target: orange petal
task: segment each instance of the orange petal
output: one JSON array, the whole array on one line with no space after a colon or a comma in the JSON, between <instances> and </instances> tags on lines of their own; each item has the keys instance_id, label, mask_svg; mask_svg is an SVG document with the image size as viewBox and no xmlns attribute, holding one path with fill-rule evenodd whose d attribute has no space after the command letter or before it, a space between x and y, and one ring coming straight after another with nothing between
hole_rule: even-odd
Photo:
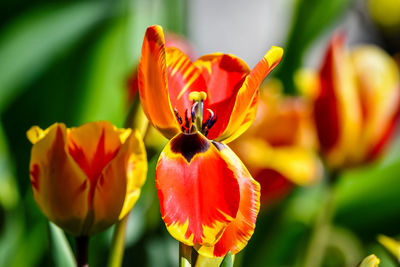
<instances>
[{"instance_id":1,"label":"orange petal","mask_svg":"<svg viewBox=\"0 0 400 267\"><path fill-rule=\"evenodd\" d=\"M44 131L37 127L33 127L27 133L30 139L38 133L42 132L41 138L34 143L31 153L30 174L33 190L34 197L43 213L52 221L68 232L74 235L80 235L82 231L89 207L87 201L89 193L89 183L84 173L67 151L66 130L65 125L56 123Z\"/></svg>"},{"instance_id":2,"label":"orange petal","mask_svg":"<svg viewBox=\"0 0 400 267\"><path fill-rule=\"evenodd\" d=\"M86 175L91 183L95 184L98 178L105 167L117 154L121 146L121 141L119 132L117 130L111 123L105 121L101 122L88 123L76 128L71 128L67 130L68 144L68 149L70 154L77 164L79 165Z\"/></svg>"},{"instance_id":3,"label":"orange petal","mask_svg":"<svg viewBox=\"0 0 400 267\"><path fill-rule=\"evenodd\" d=\"M146 31L143 43L138 73L140 98L144 111L151 122L162 134L168 138L172 138L175 134L179 132L179 126L176 120L170 101L168 89L164 34L160 26L155 25L148 28Z\"/></svg>"},{"instance_id":4,"label":"orange petal","mask_svg":"<svg viewBox=\"0 0 400 267\"><path fill-rule=\"evenodd\" d=\"M131 209L139 197L141 188L146 178L147 164L146 155L144 145L137 131L133 132L128 129L129 135L116 156L104 169L97 182L94 189L93 202L93 220L89 234L96 233L105 229L114 223L119 219L124 217Z\"/></svg>"},{"instance_id":5,"label":"orange petal","mask_svg":"<svg viewBox=\"0 0 400 267\"><path fill-rule=\"evenodd\" d=\"M217 53L213 54L207 55L201 57L193 63L202 71L202 75L207 83L208 93L207 99L209 100L209 103L205 105L205 109L209 108L214 112L217 117L217 121L213 127L212 127L207 136L210 139L214 139L220 135L225 129L229 121L231 113L235 104L237 94L246 76L250 71L246 63L240 59L232 55L226 54Z\"/></svg>"},{"instance_id":6,"label":"orange petal","mask_svg":"<svg viewBox=\"0 0 400 267\"><path fill-rule=\"evenodd\" d=\"M156 181L162 217L171 235L184 244L192 246L196 244L207 245L212 245L216 243L227 226L236 216L239 205L239 187L237 178L224 157L212 143L199 133L193 134L180 134L173 138L164 149L160 156L156 171Z\"/></svg>"},{"instance_id":7,"label":"orange petal","mask_svg":"<svg viewBox=\"0 0 400 267\"><path fill-rule=\"evenodd\" d=\"M185 54L178 49L173 47L166 48L166 59L168 74L168 85L171 103L173 108L177 110L183 118L186 110L190 113L193 102L189 100L189 92L198 91L203 91L207 93L207 86L205 82L200 69L193 65L193 64ZM207 97L205 104L209 101Z\"/></svg>"},{"instance_id":8,"label":"orange petal","mask_svg":"<svg viewBox=\"0 0 400 267\"><path fill-rule=\"evenodd\" d=\"M125 164L128 178L126 195L125 202L119 217L121 219L130 211L140 196L141 188L144 184L146 180L147 172L147 158L145 146L140 135L138 131L135 130L131 135L128 144L129 157L125 159Z\"/></svg>"},{"instance_id":9,"label":"orange petal","mask_svg":"<svg viewBox=\"0 0 400 267\"><path fill-rule=\"evenodd\" d=\"M272 47L261 60L247 76L237 93L233 109L230 115L229 121L223 132L216 139L218 142L223 140L227 143L235 139L248 129L255 117L257 109L256 107L258 98L258 89L261 83L269 73L281 60L283 53L283 49L278 47Z\"/></svg>"},{"instance_id":10,"label":"orange petal","mask_svg":"<svg viewBox=\"0 0 400 267\"><path fill-rule=\"evenodd\" d=\"M235 174L238 180L240 189L240 200L239 209L236 217L228 226L217 243L213 246L201 246L196 250L202 255L208 257L220 257L225 255L229 250L233 254L240 252L246 245L254 232L256 220L260 206L260 185L251 176L247 169L233 151L226 146L218 144L221 153L226 161L229 162L229 167Z\"/></svg>"}]
</instances>

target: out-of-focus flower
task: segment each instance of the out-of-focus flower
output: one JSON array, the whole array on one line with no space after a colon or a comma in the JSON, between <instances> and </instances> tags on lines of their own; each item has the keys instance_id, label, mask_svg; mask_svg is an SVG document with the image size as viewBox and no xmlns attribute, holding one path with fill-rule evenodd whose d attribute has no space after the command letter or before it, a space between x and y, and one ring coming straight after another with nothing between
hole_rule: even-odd
<instances>
[{"instance_id":1,"label":"out-of-focus flower","mask_svg":"<svg viewBox=\"0 0 400 267\"><path fill-rule=\"evenodd\" d=\"M232 148L244 162L253 176L261 184L261 201L263 205L269 204L275 200L285 195L291 190L294 185L309 185L319 179L322 175L322 167L319 158L315 151L317 143L315 131L313 127L311 106L306 99L299 97L285 97L281 94L280 83L276 80L271 80L262 87L257 115L255 120L251 127L240 137L230 144Z\"/></svg>"},{"instance_id":2,"label":"out-of-focus flower","mask_svg":"<svg viewBox=\"0 0 400 267\"><path fill-rule=\"evenodd\" d=\"M389 33L400 33L400 1L396 0L368 0L368 5L369 11L374 22L380 26L383 30Z\"/></svg>"},{"instance_id":3,"label":"out-of-focus flower","mask_svg":"<svg viewBox=\"0 0 400 267\"><path fill-rule=\"evenodd\" d=\"M400 101L399 74L395 62L383 50L373 46L360 46L355 48L350 52L344 48L344 39L342 35L336 35L331 41L319 74L319 92L316 97L314 109L315 118L321 150L329 167L336 169L361 164L376 158L380 154L392 135L399 113Z\"/></svg>"},{"instance_id":4,"label":"out-of-focus flower","mask_svg":"<svg viewBox=\"0 0 400 267\"><path fill-rule=\"evenodd\" d=\"M138 199L142 186L145 181L147 169L147 162L145 149L141 138L137 132L130 129L118 129L108 122L95 122L85 124L76 128L68 128L62 123L55 123L44 131L35 125L27 132L27 136L33 145L31 153L30 174L34 197L43 213L52 221L66 231L76 236L83 236L92 235L105 229L126 215Z\"/></svg>"},{"instance_id":5,"label":"out-of-focus flower","mask_svg":"<svg viewBox=\"0 0 400 267\"><path fill-rule=\"evenodd\" d=\"M234 255L245 246L253 233L259 208L259 185L251 176L237 156L225 145L219 142L233 140L246 130L254 120L258 95L258 87L267 74L279 63L283 52L281 48L273 47L251 71L243 61L232 55L219 53L203 56L192 63L182 51L171 47L165 48L164 36L161 26L151 26L146 30L139 67L139 86L140 96L144 111L151 122L164 136L170 139L160 156L156 171L156 181L162 217L172 237L187 245L192 246L202 255L208 257L224 256L230 250Z\"/></svg>"},{"instance_id":6,"label":"out-of-focus flower","mask_svg":"<svg viewBox=\"0 0 400 267\"><path fill-rule=\"evenodd\" d=\"M379 235L378 237L378 241L392 256L396 259L399 264L400 262L400 242L397 240L387 236L383 235Z\"/></svg>"},{"instance_id":7,"label":"out-of-focus flower","mask_svg":"<svg viewBox=\"0 0 400 267\"><path fill-rule=\"evenodd\" d=\"M357 266L362 267L378 267L380 263L380 260L376 255L372 254L363 259L363 261Z\"/></svg>"}]
</instances>

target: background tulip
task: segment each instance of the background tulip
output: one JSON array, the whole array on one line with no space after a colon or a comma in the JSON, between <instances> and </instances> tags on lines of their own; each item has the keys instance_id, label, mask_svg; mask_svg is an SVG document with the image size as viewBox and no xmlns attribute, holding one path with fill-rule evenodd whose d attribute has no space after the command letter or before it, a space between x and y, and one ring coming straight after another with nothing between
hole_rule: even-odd
<instances>
[{"instance_id":1,"label":"background tulip","mask_svg":"<svg viewBox=\"0 0 400 267\"><path fill-rule=\"evenodd\" d=\"M232 148L244 162L253 176L261 184L261 197L262 207L268 205L287 194L296 185L309 185L315 183L322 175L322 165L316 153L317 145L316 133L312 121L312 112L310 103L304 98L298 97L285 97L282 93L282 86L278 80L271 80L262 85L256 117L253 125L241 136L229 144Z\"/></svg>"},{"instance_id":2,"label":"background tulip","mask_svg":"<svg viewBox=\"0 0 400 267\"><path fill-rule=\"evenodd\" d=\"M321 149L327 163L332 168L342 168L361 164L375 159L385 148L395 128L399 113L400 103L400 85L398 69L393 59L377 46L362 46L356 47L349 51L344 47L344 36L336 35L331 41L319 74L319 92L315 100L314 113Z\"/></svg>"}]
</instances>

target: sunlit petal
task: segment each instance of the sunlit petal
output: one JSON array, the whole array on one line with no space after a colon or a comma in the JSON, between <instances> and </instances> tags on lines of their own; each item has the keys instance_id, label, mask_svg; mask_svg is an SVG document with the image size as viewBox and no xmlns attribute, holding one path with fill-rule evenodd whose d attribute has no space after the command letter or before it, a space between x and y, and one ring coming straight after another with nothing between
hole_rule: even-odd
<instances>
[{"instance_id":1,"label":"sunlit petal","mask_svg":"<svg viewBox=\"0 0 400 267\"><path fill-rule=\"evenodd\" d=\"M66 138L66 129L65 125L56 123L43 132L46 134L39 140L35 144L32 148L30 167L30 174L34 197L43 212L48 218L67 231L73 234L80 234L84 226L89 207L88 199L89 191L89 182L84 173L68 152L68 148ZM40 132L38 127L35 127L26 134L31 137L35 132Z\"/></svg>"},{"instance_id":2,"label":"sunlit petal","mask_svg":"<svg viewBox=\"0 0 400 267\"><path fill-rule=\"evenodd\" d=\"M207 86L203 77L200 69L195 66L183 52L176 48L170 47L166 49L166 58L168 74L168 86L172 107L177 110L182 117L184 116L186 110L190 111L193 103L189 99L189 94L194 91L203 91L207 93ZM207 98L205 103L207 106L208 98Z\"/></svg>"},{"instance_id":3,"label":"sunlit petal","mask_svg":"<svg viewBox=\"0 0 400 267\"><path fill-rule=\"evenodd\" d=\"M281 60L283 53L283 49L278 47L272 47L261 60L257 64L248 75L237 93L234 107L230 116L229 122L225 130L216 140L221 141L223 140L227 143L233 140L239 136L245 131L246 131L253 121L256 115L256 106L258 95L258 90L261 83L269 73Z\"/></svg>"},{"instance_id":4,"label":"sunlit petal","mask_svg":"<svg viewBox=\"0 0 400 267\"><path fill-rule=\"evenodd\" d=\"M226 161L229 162L229 166L234 173L238 180L240 189L240 199L239 210L236 217L228 226L217 243L213 246L201 246L196 250L202 255L210 257L220 257L225 255L229 250L233 254L235 254L242 250L246 245L253 233L255 228L256 219L260 208L260 185L251 176L247 169L236 155L226 146L220 144L219 147L221 153Z\"/></svg>"},{"instance_id":5,"label":"sunlit petal","mask_svg":"<svg viewBox=\"0 0 400 267\"><path fill-rule=\"evenodd\" d=\"M166 60L164 35L161 27L156 25L148 28L145 34L139 66L138 74L140 98L144 111L151 122L161 133L168 138L172 138L175 134L179 132L179 127L174 114L170 101L168 89Z\"/></svg>"},{"instance_id":6,"label":"sunlit petal","mask_svg":"<svg viewBox=\"0 0 400 267\"><path fill-rule=\"evenodd\" d=\"M169 142L161 154L156 171L156 181L162 217L171 235L179 241L192 246L196 244L211 245L215 244L228 224L236 217L239 205L239 184L234 172L219 151L213 144L200 134L196 133L191 135L183 134L178 135Z\"/></svg>"}]
</instances>

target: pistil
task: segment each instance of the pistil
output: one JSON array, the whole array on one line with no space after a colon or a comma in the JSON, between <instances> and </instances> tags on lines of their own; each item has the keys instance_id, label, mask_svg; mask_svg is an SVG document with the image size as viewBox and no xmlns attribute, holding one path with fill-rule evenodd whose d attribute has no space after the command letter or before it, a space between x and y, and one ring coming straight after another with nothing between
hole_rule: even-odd
<instances>
[{"instance_id":1,"label":"pistil","mask_svg":"<svg viewBox=\"0 0 400 267\"><path fill-rule=\"evenodd\" d=\"M207 98L207 94L204 92L200 92L194 91L189 94L189 100L193 101L192 110L192 122L193 122L195 126L197 131L202 131L203 117L203 101Z\"/></svg>"}]
</instances>

